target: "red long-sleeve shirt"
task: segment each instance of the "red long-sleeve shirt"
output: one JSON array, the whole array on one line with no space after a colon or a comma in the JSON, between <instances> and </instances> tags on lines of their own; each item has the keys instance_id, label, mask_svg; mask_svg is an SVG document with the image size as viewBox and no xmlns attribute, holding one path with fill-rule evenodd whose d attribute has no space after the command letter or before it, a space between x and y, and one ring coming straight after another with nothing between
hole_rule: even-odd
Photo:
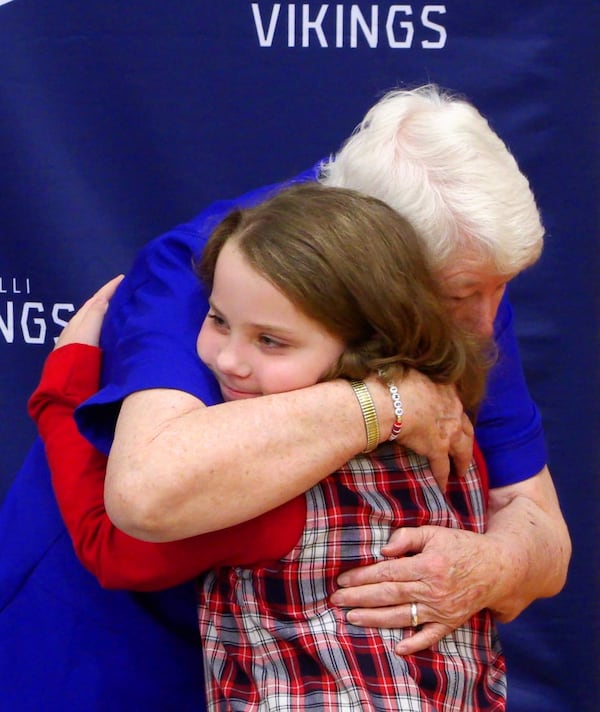
<instances>
[{"instance_id":1,"label":"red long-sleeve shirt","mask_svg":"<svg viewBox=\"0 0 600 712\"><path fill-rule=\"evenodd\" d=\"M207 569L227 565L249 565L266 560L279 558L294 546L304 527L306 507L304 497L299 497L266 514L239 525L215 532L169 543L153 543L137 540L116 528L110 520L104 506L104 485L107 458L82 437L73 418L74 409L97 390L102 353L98 348L81 344L72 344L53 351L47 359L40 382L29 402L29 411L37 426L45 445L47 457L52 474L52 483L61 513L78 557L84 566L93 573L104 587L144 591L157 590L177 585L193 578Z\"/></svg>"}]
</instances>

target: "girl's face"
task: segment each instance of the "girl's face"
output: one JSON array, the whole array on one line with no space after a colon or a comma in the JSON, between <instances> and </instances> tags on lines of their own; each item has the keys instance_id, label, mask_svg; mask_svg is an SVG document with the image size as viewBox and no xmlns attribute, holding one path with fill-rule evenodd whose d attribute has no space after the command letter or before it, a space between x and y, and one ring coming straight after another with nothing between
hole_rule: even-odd
<instances>
[{"instance_id":1,"label":"girl's face","mask_svg":"<svg viewBox=\"0 0 600 712\"><path fill-rule=\"evenodd\" d=\"M228 401L288 391L315 384L343 353L345 344L326 330L323 326L303 313L280 291L251 267L230 240L223 247L217 260L209 303L210 307L197 338L197 351L201 359L213 372L219 383L224 400Z\"/></svg>"}]
</instances>

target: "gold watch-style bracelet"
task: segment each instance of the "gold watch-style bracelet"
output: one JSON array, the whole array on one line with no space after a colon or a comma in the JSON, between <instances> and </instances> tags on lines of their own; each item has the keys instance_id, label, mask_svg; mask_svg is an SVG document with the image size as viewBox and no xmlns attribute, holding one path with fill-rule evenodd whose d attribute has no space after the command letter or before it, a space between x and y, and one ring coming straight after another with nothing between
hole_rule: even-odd
<instances>
[{"instance_id":1,"label":"gold watch-style bracelet","mask_svg":"<svg viewBox=\"0 0 600 712\"><path fill-rule=\"evenodd\" d=\"M370 393L364 381L360 380L351 380L350 383L357 399L363 416L367 440L365 448L363 452L367 453L376 448L379 442L380 435L379 424L374 403Z\"/></svg>"}]
</instances>

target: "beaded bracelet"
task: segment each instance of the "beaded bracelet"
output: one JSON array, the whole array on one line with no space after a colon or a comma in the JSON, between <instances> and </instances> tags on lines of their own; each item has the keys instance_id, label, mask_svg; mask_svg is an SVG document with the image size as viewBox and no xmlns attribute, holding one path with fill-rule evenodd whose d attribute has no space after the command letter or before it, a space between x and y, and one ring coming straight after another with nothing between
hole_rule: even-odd
<instances>
[{"instance_id":1,"label":"beaded bracelet","mask_svg":"<svg viewBox=\"0 0 600 712\"><path fill-rule=\"evenodd\" d=\"M367 453L376 448L379 442L380 435L379 426L376 410L370 393L364 381L358 380L351 380L350 382L360 406L364 421L367 441L366 446L363 452Z\"/></svg>"},{"instance_id":2,"label":"beaded bracelet","mask_svg":"<svg viewBox=\"0 0 600 712\"><path fill-rule=\"evenodd\" d=\"M379 370L379 375L388 387L391 396L396 419L392 427L388 440L392 441L397 438L403 426L403 416L404 414L403 407L398 388L392 381L386 378L383 371Z\"/></svg>"}]
</instances>

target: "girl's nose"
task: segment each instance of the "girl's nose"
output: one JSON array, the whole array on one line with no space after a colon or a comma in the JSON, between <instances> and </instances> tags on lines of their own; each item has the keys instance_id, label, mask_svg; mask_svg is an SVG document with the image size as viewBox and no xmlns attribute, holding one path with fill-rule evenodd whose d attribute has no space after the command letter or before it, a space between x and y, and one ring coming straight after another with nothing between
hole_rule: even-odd
<instances>
[{"instance_id":1,"label":"girl's nose","mask_svg":"<svg viewBox=\"0 0 600 712\"><path fill-rule=\"evenodd\" d=\"M249 376L251 372L250 366L248 362L244 357L244 351L239 344L229 340L227 344L219 351L216 362L217 369L225 374L233 375L237 377L242 378Z\"/></svg>"}]
</instances>

